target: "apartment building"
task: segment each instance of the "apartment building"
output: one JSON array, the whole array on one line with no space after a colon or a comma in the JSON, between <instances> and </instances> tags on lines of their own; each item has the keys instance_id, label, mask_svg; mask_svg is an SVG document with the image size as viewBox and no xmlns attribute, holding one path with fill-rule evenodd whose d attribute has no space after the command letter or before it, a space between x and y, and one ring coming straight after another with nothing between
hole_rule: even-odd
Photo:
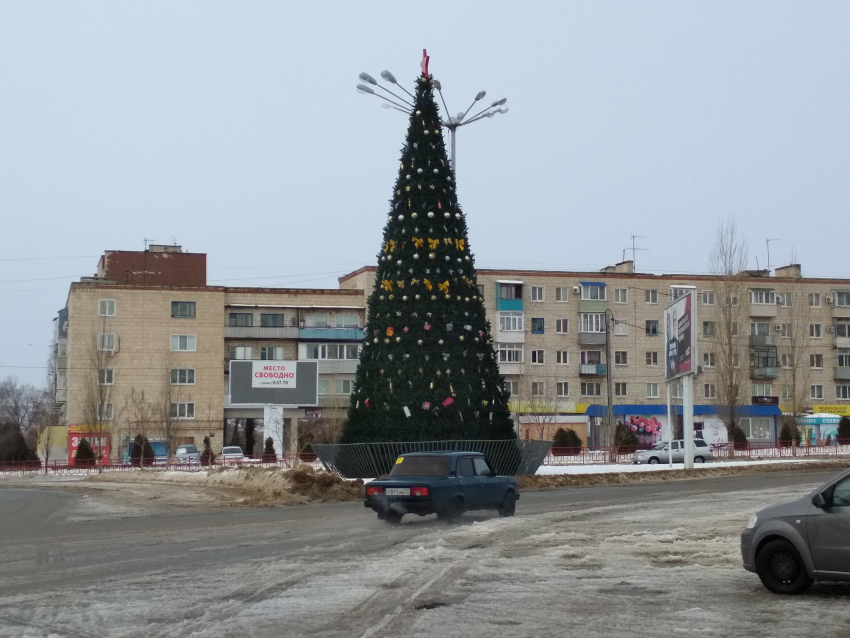
<instances>
[{"instance_id":1,"label":"apartment building","mask_svg":"<svg viewBox=\"0 0 850 638\"><path fill-rule=\"evenodd\" d=\"M636 430L644 443L660 436L652 431L667 422L662 313L668 301L693 290L697 301L697 356L701 367L694 381L695 425L698 435L713 443L726 441L726 431L719 416L718 400L722 290L735 289L729 300L736 308L735 339L741 346L733 365L745 368L747 382L738 409L743 429L752 442L772 442L777 439L781 415L792 410L792 395L798 396L797 408L850 415L850 279L806 279L799 264L768 271L750 271L728 280L706 275L656 275L634 272L632 262L626 261L598 272L554 272L523 270L478 270L478 280L492 328L501 368L513 396L512 405L523 438L550 438L558 427L573 428L585 442L594 442L594 430L607 412L607 375L610 371L615 418ZM366 267L340 278L340 288L371 291L375 269ZM680 387L671 383L674 407L681 414ZM606 335L606 311L613 314L614 329ZM606 338L610 338L610 360L605 353Z\"/></svg>"},{"instance_id":2,"label":"apartment building","mask_svg":"<svg viewBox=\"0 0 850 638\"><path fill-rule=\"evenodd\" d=\"M229 403L229 364L231 359L280 360L318 360L318 405L284 407L284 430L290 434L304 419L344 419L358 360L364 322L364 292L356 289L299 289L208 286L206 282L206 255L183 252L179 246L153 246L144 251L106 251L95 274L71 285L65 307L56 318L56 401L68 430L69 456L82 436L102 435L113 463L125 455L130 440L141 431L154 441L162 438L166 421L176 442L200 445L204 436L210 436L216 452L222 448L226 419L263 419L264 405Z\"/></svg>"}]
</instances>

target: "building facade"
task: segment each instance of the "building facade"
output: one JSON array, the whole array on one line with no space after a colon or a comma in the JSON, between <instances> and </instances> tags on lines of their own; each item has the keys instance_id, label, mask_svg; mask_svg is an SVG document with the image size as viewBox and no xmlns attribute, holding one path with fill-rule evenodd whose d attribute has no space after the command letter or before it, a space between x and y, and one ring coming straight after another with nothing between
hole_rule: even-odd
<instances>
[{"instance_id":1,"label":"building facade","mask_svg":"<svg viewBox=\"0 0 850 638\"><path fill-rule=\"evenodd\" d=\"M477 270L479 287L484 299L501 367L512 394L512 404L523 438L550 438L559 427L573 428L583 441L594 443L594 429L607 412L607 380L610 372L614 418L634 430L644 444L657 439L667 419L662 314L670 300L693 291L697 314L697 360L701 368L694 380L695 423L698 435L713 443L725 443L728 435L720 417L729 391L729 368L734 366L738 395L735 409L741 428L751 442L776 442L783 414L818 411L830 403L832 412L850 409L850 279L805 279L798 264L769 271L749 271L730 278L705 275L654 275L634 272L630 261L595 272L552 272L521 270ZM370 291L375 270L363 268L341 278L340 287ZM671 383L673 411L681 413L680 385ZM606 331L606 311L613 320L613 329ZM606 340L610 340L610 357L606 357Z\"/></svg>"}]
</instances>

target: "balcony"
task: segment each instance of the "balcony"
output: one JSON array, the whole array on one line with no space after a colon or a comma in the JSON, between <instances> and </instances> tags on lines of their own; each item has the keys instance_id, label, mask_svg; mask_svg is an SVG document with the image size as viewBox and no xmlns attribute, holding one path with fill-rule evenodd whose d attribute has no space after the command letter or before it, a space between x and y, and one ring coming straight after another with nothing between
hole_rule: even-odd
<instances>
[{"instance_id":1,"label":"balcony","mask_svg":"<svg viewBox=\"0 0 850 638\"><path fill-rule=\"evenodd\" d=\"M355 374L359 363L359 359L324 359L318 361L318 372L321 374Z\"/></svg>"},{"instance_id":2,"label":"balcony","mask_svg":"<svg viewBox=\"0 0 850 638\"><path fill-rule=\"evenodd\" d=\"M776 318L778 315L778 306L776 303L770 304L750 304L749 305L749 317L766 318Z\"/></svg>"},{"instance_id":3,"label":"balcony","mask_svg":"<svg viewBox=\"0 0 850 638\"><path fill-rule=\"evenodd\" d=\"M578 309L579 313L604 313L608 306L607 300L579 300Z\"/></svg>"},{"instance_id":4,"label":"balcony","mask_svg":"<svg viewBox=\"0 0 850 638\"><path fill-rule=\"evenodd\" d=\"M606 333L602 332L600 333L594 332L578 332L578 345L604 345L606 341Z\"/></svg>"},{"instance_id":5,"label":"balcony","mask_svg":"<svg viewBox=\"0 0 850 638\"><path fill-rule=\"evenodd\" d=\"M607 365L603 364L581 364L579 367L579 372L580 376L605 376L607 373Z\"/></svg>"},{"instance_id":6,"label":"balcony","mask_svg":"<svg viewBox=\"0 0 850 638\"><path fill-rule=\"evenodd\" d=\"M350 395L330 395L326 394L318 396L318 404L320 408L331 408L344 409L349 407L350 401Z\"/></svg>"},{"instance_id":7,"label":"balcony","mask_svg":"<svg viewBox=\"0 0 850 638\"><path fill-rule=\"evenodd\" d=\"M63 370L67 369L67 356L56 356L56 370Z\"/></svg>"},{"instance_id":8,"label":"balcony","mask_svg":"<svg viewBox=\"0 0 850 638\"><path fill-rule=\"evenodd\" d=\"M510 299L496 298L496 311L509 311L522 312L524 308L523 300L521 298L517 299Z\"/></svg>"},{"instance_id":9,"label":"balcony","mask_svg":"<svg viewBox=\"0 0 850 638\"><path fill-rule=\"evenodd\" d=\"M299 335L299 329L295 327L253 327L227 326L224 329L224 337L227 338L275 340L282 339L297 339Z\"/></svg>"},{"instance_id":10,"label":"balcony","mask_svg":"<svg viewBox=\"0 0 850 638\"><path fill-rule=\"evenodd\" d=\"M749 339L749 343L750 347L774 347L775 345L774 337L770 335L750 335Z\"/></svg>"},{"instance_id":11,"label":"balcony","mask_svg":"<svg viewBox=\"0 0 850 638\"><path fill-rule=\"evenodd\" d=\"M522 374L523 370L523 363L507 363L499 362L499 371L501 375L518 375Z\"/></svg>"},{"instance_id":12,"label":"balcony","mask_svg":"<svg viewBox=\"0 0 850 638\"><path fill-rule=\"evenodd\" d=\"M836 334L834 341L834 348L850 348L850 337L841 337Z\"/></svg>"},{"instance_id":13,"label":"balcony","mask_svg":"<svg viewBox=\"0 0 850 638\"><path fill-rule=\"evenodd\" d=\"M310 327L298 328L298 338L302 340L329 341L362 341L364 334L362 328Z\"/></svg>"},{"instance_id":14,"label":"balcony","mask_svg":"<svg viewBox=\"0 0 850 638\"><path fill-rule=\"evenodd\" d=\"M778 374L778 367L752 367L751 370L751 375L750 375L752 379L773 379L777 378Z\"/></svg>"},{"instance_id":15,"label":"balcony","mask_svg":"<svg viewBox=\"0 0 850 638\"><path fill-rule=\"evenodd\" d=\"M834 379L842 381L850 381L850 367L834 367Z\"/></svg>"}]
</instances>

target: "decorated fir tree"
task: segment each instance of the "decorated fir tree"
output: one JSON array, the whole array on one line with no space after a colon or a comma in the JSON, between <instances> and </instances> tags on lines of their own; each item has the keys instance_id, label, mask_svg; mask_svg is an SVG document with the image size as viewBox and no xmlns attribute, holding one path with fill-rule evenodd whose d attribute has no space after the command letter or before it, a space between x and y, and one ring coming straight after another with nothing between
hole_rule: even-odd
<instances>
[{"instance_id":1,"label":"decorated fir tree","mask_svg":"<svg viewBox=\"0 0 850 638\"><path fill-rule=\"evenodd\" d=\"M469 245L466 218L458 204L454 173L447 159L433 84L424 60L422 74L416 82L415 99L378 261L376 285L368 300L368 321L346 425L341 442L512 439L516 438L508 407L509 394L500 374Z\"/></svg>"}]
</instances>

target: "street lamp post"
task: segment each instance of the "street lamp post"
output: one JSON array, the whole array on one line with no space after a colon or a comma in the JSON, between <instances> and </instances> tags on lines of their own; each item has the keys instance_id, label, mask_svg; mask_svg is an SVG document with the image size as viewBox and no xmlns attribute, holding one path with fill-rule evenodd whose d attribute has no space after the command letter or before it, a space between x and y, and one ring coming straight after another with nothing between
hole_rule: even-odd
<instances>
[{"instance_id":1,"label":"street lamp post","mask_svg":"<svg viewBox=\"0 0 850 638\"><path fill-rule=\"evenodd\" d=\"M450 161L452 169L456 172L456 132L461 127L486 118L491 118L495 115L507 113L509 109L504 105L508 99L500 98L467 119L467 116L474 106L486 96L486 91L478 92L469 107L463 112L459 112L454 118L448 115L449 111L441 90L441 83L434 78L433 85L437 90L445 109L446 117L441 122L442 126L449 131L450 143ZM397 110L408 114L412 112L413 105L408 99L412 100L415 96L399 85L393 74L386 70L381 73L381 79L407 94L406 98L381 85L371 76L362 72L359 77L362 83L357 85L356 90L361 93L375 96L382 100L384 108ZM423 49L423 72L427 69L427 54Z\"/></svg>"}]
</instances>

